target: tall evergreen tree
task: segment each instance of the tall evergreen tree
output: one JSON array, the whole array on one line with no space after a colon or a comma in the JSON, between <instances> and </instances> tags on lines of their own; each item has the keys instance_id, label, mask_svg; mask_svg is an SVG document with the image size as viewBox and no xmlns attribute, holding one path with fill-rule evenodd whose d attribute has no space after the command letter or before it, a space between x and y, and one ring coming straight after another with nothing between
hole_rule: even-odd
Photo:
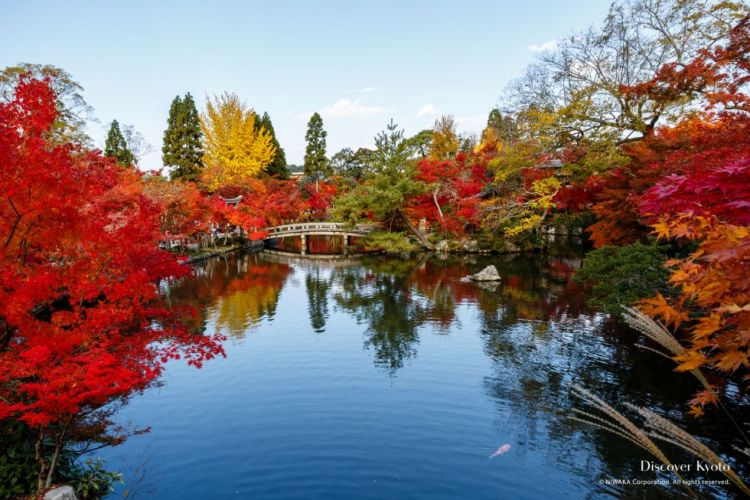
<instances>
[{"instance_id":1,"label":"tall evergreen tree","mask_svg":"<svg viewBox=\"0 0 750 500\"><path fill-rule=\"evenodd\" d=\"M285 153L276 137L275 132L268 113L264 112L263 116L256 121L256 128L263 128L271 134L274 147L276 152L274 158L270 164L266 167L265 172L270 175L282 179L288 179L290 175L287 165Z\"/></svg>"},{"instance_id":2,"label":"tall evergreen tree","mask_svg":"<svg viewBox=\"0 0 750 500\"><path fill-rule=\"evenodd\" d=\"M114 159L122 166L131 166L135 161L135 157L129 148L124 136L121 131L117 120L113 120L111 124L105 144L104 155Z\"/></svg>"},{"instance_id":3,"label":"tall evergreen tree","mask_svg":"<svg viewBox=\"0 0 750 500\"><path fill-rule=\"evenodd\" d=\"M511 143L516 139L517 133L517 125L513 117L508 115L504 116L502 114L498 108L493 108L488 117L487 126L485 130L492 129L498 139L505 143Z\"/></svg>"},{"instance_id":4,"label":"tall evergreen tree","mask_svg":"<svg viewBox=\"0 0 750 500\"><path fill-rule=\"evenodd\" d=\"M200 119L192 95L188 92L184 98L175 97L170 107L167 130L165 130L162 150L163 154L163 163L167 166L172 167L171 178L192 181L199 180L203 167L203 149L202 142L203 134L200 127Z\"/></svg>"},{"instance_id":5,"label":"tall evergreen tree","mask_svg":"<svg viewBox=\"0 0 750 500\"><path fill-rule=\"evenodd\" d=\"M326 157L326 139L327 133L323 128L323 122L321 117L316 111L309 120L305 138L307 142L306 151L304 158L304 171L305 175L321 178L331 174L331 170L330 163Z\"/></svg>"},{"instance_id":6,"label":"tall evergreen tree","mask_svg":"<svg viewBox=\"0 0 750 500\"><path fill-rule=\"evenodd\" d=\"M500 133L503 127L503 116L498 108L494 108L490 111L487 122L487 127L493 128Z\"/></svg>"}]
</instances>

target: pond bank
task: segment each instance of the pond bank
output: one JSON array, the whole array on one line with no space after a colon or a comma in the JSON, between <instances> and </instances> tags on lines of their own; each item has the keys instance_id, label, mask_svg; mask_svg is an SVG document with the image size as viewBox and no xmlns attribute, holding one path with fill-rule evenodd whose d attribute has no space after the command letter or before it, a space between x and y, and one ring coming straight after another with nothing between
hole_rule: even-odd
<instances>
[{"instance_id":1,"label":"pond bank","mask_svg":"<svg viewBox=\"0 0 750 500\"><path fill-rule=\"evenodd\" d=\"M191 256L187 259L186 263L191 265L203 262L213 258L230 254L242 251L253 253L264 249L264 245L262 240L257 240L253 241L247 240L247 241L226 247L218 248L209 252Z\"/></svg>"}]
</instances>

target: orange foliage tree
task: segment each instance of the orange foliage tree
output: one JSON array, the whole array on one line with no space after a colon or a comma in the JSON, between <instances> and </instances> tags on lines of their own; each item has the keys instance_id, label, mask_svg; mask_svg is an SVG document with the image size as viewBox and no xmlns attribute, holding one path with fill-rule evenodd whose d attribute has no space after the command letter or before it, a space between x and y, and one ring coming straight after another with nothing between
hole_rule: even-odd
<instances>
[{"instance_id":1,"label":"orange foliage tree","mask_svg":"<svg viewBox=\"0 0 750 500\"><path fill-rule=\"evenodd\" d=\"M681 293L669 299L660 296L642 301L641 308L648 314L662 318L666 323L689 333L689 344L684 354L676 357L682 372L706 366L750 379L750 223L750 99L743 91L750 78L750 18L746 18L731 32L726 45L707 51L686 67L669 66L662 69L654 80L630 90L657 99L698 99L705 104L705 110L693 119L658 134L661 138L671 138L673 144L685 141L680 149L672 149L658 161L672 171L635 199L642 221L651 225L659 238L694 242L698 247L687 258L668 261L672 271L670 280ZM697 414L703 404L716 399L712 391L704 391L693 401Z\"/></svg>"}]
</instances>

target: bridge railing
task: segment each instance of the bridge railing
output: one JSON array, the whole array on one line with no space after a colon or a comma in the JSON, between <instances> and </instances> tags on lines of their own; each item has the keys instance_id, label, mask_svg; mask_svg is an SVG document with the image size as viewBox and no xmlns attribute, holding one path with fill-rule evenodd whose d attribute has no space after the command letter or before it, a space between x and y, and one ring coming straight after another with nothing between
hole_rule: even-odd
<instances>
[{"instance_id":1,"label":"bridge railing","mask_svg":"<svg viewBox=\"0 0 750 500\"><path fill-rule=\"evenodd\" d=\"M374 224L358 224L351 226L343 223L325 222L311 222L309 223L296 223L270 227L265 229L269 236L290 233L301 233L321 231L349 233L360 233L365 234L379 227Z\"/></svg>"}]
</instances>

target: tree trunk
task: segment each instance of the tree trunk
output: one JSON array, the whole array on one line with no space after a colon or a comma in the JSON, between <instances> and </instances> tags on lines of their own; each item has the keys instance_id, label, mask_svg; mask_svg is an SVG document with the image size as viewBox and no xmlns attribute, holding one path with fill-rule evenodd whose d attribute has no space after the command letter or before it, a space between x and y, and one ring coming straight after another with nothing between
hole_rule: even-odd
<instances>
[{"instance_id":1,"label":"tree trunk","mask_svg":"<svg viewBox=\"0 0 750 500\"><path fill-rule=\"evenodd\" d=\"M397 213L410 231L414 235L424 248L430 250L434 250L434 247L418 229L414 226L406 215L401 209L397 209L396 213Z\"/></svg>"},{"instance_id":2,"label":"tree trunk","mask_svg":"<svg viewBox=\"0 0 750 500\"><path fill-rule=\"evenodd\" d=\"M43 455L43 443L44 433L41 429L35 444L35 457L39 466L37 481L37 493L39 493L43 490L46 478L46 473L47 465Z\"/></svg>"},{"instance_id":3,"label":"tree trunk","mask_svg":"<svg viewBox=\"0 0 750 500\"><path fill-rule=\"evenodd\" d=\"M52 482L59 457L62 446L62 440L57 440L55 444L55 448L54 453L51 459L45 483L45 488L49 488L52 484Z\"/></svg>"},{"instance_id":4,"label":"tree trunk","mask_svg":"<svg viewBox=\"0 0 750 500\"><path fill-rule=\"evenodd\" d=\"M443 213L437 199L437 195L438 191L437 189L432 193L433 197L433 200L438 212L440 219L443 220Z\"/></svg>"}]
</instances>

